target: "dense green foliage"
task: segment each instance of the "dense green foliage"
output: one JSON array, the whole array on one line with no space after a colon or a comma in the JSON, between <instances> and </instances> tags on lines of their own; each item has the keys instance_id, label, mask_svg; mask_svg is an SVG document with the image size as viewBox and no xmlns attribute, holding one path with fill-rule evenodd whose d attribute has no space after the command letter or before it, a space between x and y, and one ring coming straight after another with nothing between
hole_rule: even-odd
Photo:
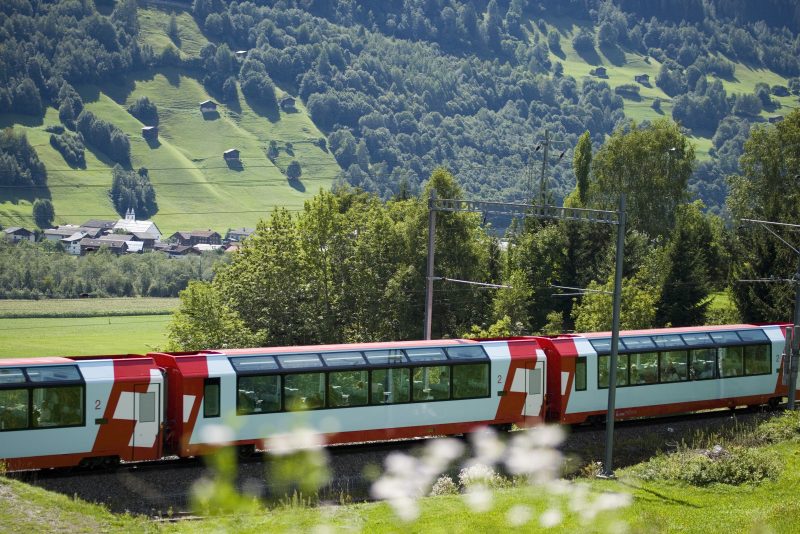
<instances>
[{"instance_id":1,"label":"dense green foliage","mask_svg":"<svg viewBox=\"0 0 800 534\"><path fill-rule=\"evenodd\" d=\"M87 109L80 113L76 120L76 130L82 135L84 140L104 153L113 161L120 164L128 164L130 161L130 142L127 136L119 129L112 124L97 117Z\"/></svg>"},{"instance_id":2,"label":"dense green foliage","mask_svg":"<svg viewBox=\"0 0 800 534\"><path fill-rule=\"evenodd\" d=\"M50 242L35 244L21 243L13 246L0 240L0 298L75 298L85 294L96 296L144 296L175 297L193 279L210 279L212 275L211 266L221 257L217 254L209 254L199 257L187 257L177 261L159 253L121 256L102 251L81 257L76 257L60 251Z\"/></svg>"},{"instance_id":3,"label":"dense green foliage","mask_svg":"<svg viewBox=\"0 0 800 534\"><path fill-rule=\"evenodd\" d=\"M24 133L19 133L10 128L6 128L0 134L0 185L10 186L29 185L44 186L47 178L45 166L40 161L36 153L29 143Z\"/></svg>"},{"instance_id":4,"label":"dense green foliage","mask_svg":"<svg viewBox=\"0 0 800 534\"><path fill-rule=\"evenodd\" d=\"M158 211L155 191L150 181L147 169L141 168L137 171L128 171L116 164L112 172L112 186L109 194L117 212L122 215L132 208L140 219L148 219Z\"/></svg>"},{"instance_id":5,"label":"dense green foliage","mask_svg":"<svg viewBox=\"0 0 800 534\"><path fill-rule=\"evenodd\" d=\"M60 134L51 134L50 139L50 143L54 148L60 152L64 159L71 167L86 168L85 153L85 146L83 142L83 138L81 134L74 134L70 132L64 132Z\"/></svg>"},{"instance_id":6,"label":"dense green foliage","mask_svg":"<svg viewBox=\"0 0 800 534\"><path fill-rule=\"evenodd\" d=\"M149 126L157 126L159 123L159 117L157 107L148 97L141 97L134 102L127 110L142 123Z\"/></svg>"},{"instance_id":7,"label":"dense green foliage","mask_svg":"<svg viewBox=\"0 0 800 534\"><path fill-rule=\"evenodd\" d=\"M800 219L800 111L795 111L779 124L765 127L756 126L744 146L744 154L741 161L742 175L731 177L731 194L727 202L732 216L736 219L744 218L796 224ZM785 279L790 278L798 271L798 255L789 247L773 236L765 229L753 224L737 225L737 235L733 273L735 279L753 280L774 277ZM789 321L792 317L794 285L781 283L738 283L733 285L734 296L745 321ZM773 227L794 246L799 246L792 234Z\"/></svg>"},{"instance_id":8,"label":"dense green foliage","mask_svg":"<svg viewBox=\"0 0 800 534\"><path fill-rule=\"evenodd\" d=\"M52 203L49 199L36 199L32 206L34 220L39 228L42 229L51 228L55 216L55 212Z\"/></svg>"}]
</instances>

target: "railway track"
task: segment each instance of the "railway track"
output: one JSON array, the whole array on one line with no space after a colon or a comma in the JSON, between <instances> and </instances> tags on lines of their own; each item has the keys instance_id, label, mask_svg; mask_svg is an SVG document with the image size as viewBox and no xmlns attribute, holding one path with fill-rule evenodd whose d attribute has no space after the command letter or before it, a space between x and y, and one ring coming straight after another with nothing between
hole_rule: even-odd
<instances>
[{"instance_id":1,"label":"railway track","mask_svg":"<svg viewBox=\"0 0 800 534\"><path fill-rule=\"evenodd\" d=\"M128 512L148 515L166 521L193 518L191 503L191 488L200 480L211 477L213 473L202 459L175 459L121 465L117 469L101 471L59 470L13 473L6 475L41 488L105 505L112 511L118 513ZM743 410L722 410L656 419L617 422L615 432L615 465L621 467L645 460L660 450L667 451L683 440L690 441L698 431L721 432L732 429L734 425L754 424L771 416L770 412ZM370 480L365 476L365 466L381 468L387 455L394 451L413 451L435 437L407 440L335 446L327 448L332 481L319 492L322 501L339 502L343 499L368 500ZM595 427L583 426L570 429L562 450L572 468L603 458L605 429L602 425ZM240 491L262 497L277 499L276 490L266 479L271 460L259 456L241 459L238 465L236 484Z\"/></svg>"}]
</instances>

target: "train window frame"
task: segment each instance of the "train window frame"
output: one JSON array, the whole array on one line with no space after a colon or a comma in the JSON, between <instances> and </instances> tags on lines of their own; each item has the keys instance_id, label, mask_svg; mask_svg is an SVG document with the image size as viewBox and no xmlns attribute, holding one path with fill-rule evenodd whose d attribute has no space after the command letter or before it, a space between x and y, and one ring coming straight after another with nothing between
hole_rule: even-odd
<instances>
[{"instance_id":1,"label":"train window frame","mask_svg":"<svg viewBox=\"0 0 800 534\"><path fill-rule=\"evenodd\" d=\"M319 355L324 363L325 366L329 368L339 368L346 369L367 367L368 365L367 361L361 351L334 351L336 352L320 353Z\"/></svg>"},{"instance_id":2,"label":"train window frame","mask_svg":"<svg viewBox=\"0 0 800 534\"><path fill-rule=\"evenodd\" d=\"M760 376L771 375L773 371L772 366L772 348L770 344L761 343L757 344L746 345L744 348L744 376ZM748 349L758 349L760 348L766 351L766 356L765 360L767 365L767 370L763 372L755 373L748 372Z\"/></svg>"},{"instance_id":3,"label":"train window frame","mask_svg":"<svg viewBox=\"0 0 800 534\"><path fill-rule=\"evenodd\" d=\"M86 423L86 389L85 384L75 382L71 380L68 384L56 384L52 383L38 382L36 386L28 387L29 393L29 429L34 430L47 430L65 428L84 427ZM69 388L76 388L79 392L78 399L76 405L79 409L79 420L73 423L61 424L57 422L54 424L42 424L41 420L43 409L38 409L38 403L34 398L38 390L39 391L65 390ZM59 401L54 401L62 412L68 407L64 402L63 398ZM43 405L45 401L42 399L41 404ZM57 395L58 391L52 392Z\"/></svg>"},{"instance_id":4,"label":"train window frame","mask_svg":"<svg viewBox=\"0 0 800 534\"><path fill-rule=\"evenodd\" d=\"M745 356L745 346L741 345L730 346L719 347L717 352L718 372L719 379L737 378L744 377L745 363L744 364ZM723 372L723 368L724 362L727 358L727 350L736 350L740 351L741 364L739 367L739 372L735 374L727 374L727 372ZM722 350L726 351L725 356L723 356ZM727 368L732 370L732 367Z\"/></svg>"},{"instance_id":5,"label":"train window frame","mask_svg":"<svg viewBox=\"0 0 800 534\"><path fill-rule=\"evenodd\" d=\"M411 367L411 403L417 403L442 402L453 400L452 381L452 369L453 365L448 364L445 360L445 363L437 365L435 363L428 365L420 365ZM415 375L416 371L420 370L424 373L430 368L439 368L447 370L448 384L446 398L415 398L417 390L417 383L424 381L415 380ZM420 392L430 396L434 390L429 387L427 388L423 387Z\"/></svg>"},{"instance_id":6,"label":"train window frame","mask_svg":"<svg viewBox=\"0 0 800 534\"><path fill-rule=\"evenodd\" d=\"M489 398L491 397L491 368L490 363L485 361L465 360L466 362L458 365L451 365L450 374L450 395L448 400L463 400ZM483 368L486 375L485 380L485 394L480 395L460 396L456 396L456 370L461 368L470 367L477 367L479 366Z\"/></svg>"},{"instance_id":7,"label":"train window frame","mask_svg":"<svg viewBox=\"0 0 800 534\"><path fill-rule=\"evenodd\" d=\"M660 351L656 350L628 353L628 387L657 385L659 376L659 361L658 356ZM654 359L655 369L655 380L651 381L637 381L642 377L647 374L642 363L643 358ZM636 375L636 382L634 382L634 370ZM633 362L634 357L637 357L637 362ZM655 349L655 346L651 347Z\"/></svg>"},{"instance_id":8,"label":"train window frame","mask_svg":"<svg viewBox=\"0 0 800 534\"><path fill-rule=\"evenodd\" d=\"M203 404L203 415L204 419L217 418L221 416L221 388L220 377L208 377L204 379ZM216 412L210 411L209 408L209 404L206 400L210 398L210 389L216 386L216 392L214 395L216 406ZM237 398L238 396L238 388L237 390Z\"/></svg>"},{"instance_id":9,"label":"train window frame","mask_svg":"<svg viewBox=\"0 0 800 534\"><path fill-rule=\"evenodd\" d=\"M318 353L311 352L305 353L293 353L276 355L275 358L279 365L282 371L287 371L292 374L306 370L310 372L324 372L326 366Z\"/></svg>"},{"instance_id":10,"label":"train window frame","mask_svg":"<svg viewBox=\"0 0 800 534\"><path fill-rule=\"evenodd\" d=\"M20 384L24 385L28 381L22 367L6 367L4 368L0 368L0 388L7 387L14 389L19 389ZM19 376L19 380L14 380L12 379ZM19 371L16 373L12 373L12 371Z\"/></svg>"},{"instance_id":11,"label":"train window frame","mask_svg":"<svg viewBox=\"0 0 800 534\"><path fill-rule=\"evenodd\" d=\"M382 366L368 369L369 373L369 382L368 386L369 400L369 406L388 406L402 404L407 404L411 402L412 382L413 379L412 368L408 366ZM386 371L384 372L394 371L407 372L407 394L405 400L394 400L390 402L374 402L374 393L373 389L375 381L374 382L373 373L377 371ZM385 396L387 392L385 390L382 394ZM394 391L388 393L392 394Z\"/></svg>"},{"instance_id":12,"label":"train window frame","mask_svg":"<svg viewBox=\"0 0 800 534\"><path fill-rule=\"evenodd\" d=\"M373 350L363 351L363 355L371 368L400 366L408 366L410 363L405 353L402 349L377 349ZM385 361L380 361L380 359L385 359Z\"/></svg>"},{"instance_id":13,"label":"train window frame","mask_svg":"<svg viewBox=\"0 0 800 534\"><path fill-rule=\"evenodd\" d=\"M689 349L689 380L692 381L716 380L720 378L719 367L719 347L698 347ZM695 354L700 352L710 352L713 356L713 361L711 369L711 376L702 376L702 373L698 374L695 369ZM704 360L707 366L708 360Z\"/></svg>"},{"instance_id":14,"label":"train window frame","mask_svg":"<svg viewBox=\"0 0 800 534\"><path fill-rule=\"evenodd\" d=\"M25 424L22 426L14 426L6 429L5 422L10 421L13 414L9 413L7 416L0 418L0 432L8 432L29 430L31 427L31 412L30 387L20 387L12 388L8 387L0 389L0 395L8 394L6 392L21 392L23 397L23 402L17 404L24 409Z\"/></svg>"},{"instance_id":15,"label":"train window frame","mask_svg":"<svg viewBox=\"0 0 800 534\"><path fill-rule=\"evenodd\" d=\"M691 349L687 348L676 350L671 350L659 351L658 368L658 384L670 384L683 383L691 381L689 370L690 360L689 354ZM676 376L678 376L678 380L665 380L664 365L662 362L664 357L669 354L673 354L674 353L684 353L685 365L685 377L680 376L677 370L675 370Z\"/></svg>"},{"instance_id":16,"label":"train window frame","mask_svg":"<svg viewBox=\"0 0 800 534\"><path fill-rule=\"evenodd\" d=\"M304 367L302 372L289 373L281 375L282 377L281 386L282 384L281 392L283 412L299 412L314 411L328 408L327 400L328 382L328 377L329 373L322 367L319 371L313 370L307 370ZM286 393L289 388L288 382L290 378L298 378L304 375L320 375L323 380L323 384L321 390L316 390L322 392L322 397L319 405L300 409L291 409ZM304 396L297 396L305 403L309 395ZM300 388L294 388L295 391Z\"/></svg>"},{"instance_id":17,"label":"train window frame","mask_svg":"<svg viewBox=\"0 0 800 534\"><path fill-rule=\"evenodd\" d=\"M575 391L587 391L588 375L587 377L588 369L587 358L584 356L576 357L575 366L575 376L574 383ZM582 388L580 385L579 376L581 376L579 372L579 368L583 368L582 375Z\"/></svg>"},{"instance_id":18,"label":"train window frame","mask_svg":"<svg viewBox=\"0 0 800 534\"><path fill-rule=\"evenodd\" d=\"M283 386L283 376L277 373L247 373L237 377L236 388L236 416L259 415L279 413L284 411ZM277 379L278 391L278 409L255 411L255 407L259 403L254 398L254 409L248 410L243 409L240 394L243 390L241 384L242 380L253 380L258 378L273 379Z\"/></svg>"},{"instance_id":19,"label":"train window frame","mask_svg":"<svg viewBox=\"0 0 800 534\"><path fill-rule=\"evenodd\" d=\"M369 388L370 382L370 370L362 366L353 366L350 368L336 370L326 373L326 407L332 409L336 409L368 406L370 399L370 392ZM350 400L353 396L351 388L348 393L344 393L337 391L344 388L344 384L332 384L332 378L336 375L354 374L356 373L366 375L365 379L358 381L363 384L364 394L364 398L363 402L356 404L350 404ZM337 394L347 404L335 405L332 402Z\"/></svg>"}]
</instances>

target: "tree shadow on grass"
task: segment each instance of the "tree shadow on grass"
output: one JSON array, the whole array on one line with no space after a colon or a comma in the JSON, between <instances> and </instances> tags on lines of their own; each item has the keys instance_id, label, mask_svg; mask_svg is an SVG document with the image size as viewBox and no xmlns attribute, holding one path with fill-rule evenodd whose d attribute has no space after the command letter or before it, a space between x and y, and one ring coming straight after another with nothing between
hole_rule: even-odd
<instances>
[{"instance_id":1,"label":"tree shadow on grass","mask_svg":"<svg viewBox=\"0 0 800 534\"><path fill-rule=\"evenodd\" d=\"M267 119L273 123L280 121L280 114L277 105L266 105L244 94L245 101L255 113Z\"/></svg>"},{"instance_id":2,"label":"tree shadow on grass","mask_svg":"<svg viewBox=\"0 0 800 534\"><path fill-rule=\"evenodd\" d=\"M44 116L37 116L9 113L11 114L6 114L0 115L0 128L5 128L12 127L15 125L23 126L31 128L36 128L44 125Z\"/></svg>"},{"instance_id":3,"label":"tree shadow on grass","mask_svg":"<svg viewBox=\"0 0 800 534\"><path fill-rule=\"evenodd\" d=\"M616 66L621 66L625 65L626 61L625 55L621 48L616 45L611 45L605 44L600 46L600 50L611 63Z\"/></svg>"},{"instance_id":4,"label":"tree shadow on grass","mask_svg":"<svg viewBox=\"0 0 800 534\"><path fill-rule=\"evenodd\" d=\"M602 61L594 47L590 49L576 49L575 51L583 61L593 66L597 66L602 65Z\"/></svg>"},{"instance_id":5,"label":"tree shadow on grass","mask_svg":"<svg viewBox=\"0 0 800 534\"><path fill-rule=\"evenodd\" d=\"M32 203L38 198L45 199L51 199L51 193L47 186L37 186L24 185L17 187L12 186L5 188L0 188L0 202L8 202L17 206L20 202L25 201Z\"/></svg>"},{"instance_id":6,"label":"tree shadow on grass","mask_svg":"<svg viewBox=\"0 0 800 534\"><path fill-rule=\"evenodd\" d=\"M242 160L234 159L226 159L225 161L228 168L231 170L238 172L241 172L245 169L241 161Z\"/></svg>"},{"instance_id":7,"label":"tree shadow on grass","mask_svg":"<svg viewBox=\"0 0 800 534\"><path fill-rule=\"evenodd\" d=\"M302 182L299 178L295 179L288 179L288 182L291 187L301 193L305 193L306 192L306 188Z\"/></svg>"}]
</instances>

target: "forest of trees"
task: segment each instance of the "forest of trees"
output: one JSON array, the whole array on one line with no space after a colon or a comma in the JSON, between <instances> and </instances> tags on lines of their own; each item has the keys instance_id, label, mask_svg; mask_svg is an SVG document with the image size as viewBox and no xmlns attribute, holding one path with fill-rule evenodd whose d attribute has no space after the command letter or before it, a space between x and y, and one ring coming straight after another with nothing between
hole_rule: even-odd
<instances>
[{"instance_id":1,"label":"forest of trees","mask_svg":"<svg viewBox=\"0 0 800 534\"><path fill-rule=\"evenodd\" d=\"M146 296L153 297L174 297L193 280L210 280L213 275L213 264L226 261L226 256L216 253L205 253L201 256L190 256L177 261L164 254L154 253L118 256L105 249L80 258L62 251L58 245L51 242L10 244L0 239L0 299L77 298L85 294L98 297Z\"/></svg>"},{"instance_id":2,"label":"forest of trees","mask_svg":"<svg viewBox=\"0 0 800 534\"><path fill-rule=\"evenodd\" d=\"M263 222L228 266L221 267L212 283L193 283L182 295L182 305L171 326L171 342L174 348L194 349L202 346L281 345L418 338L422 335L427 229L427 200L432 190L441 198L456 198L463 193L452 174L441 168L434 171L421 195L381 202L376 196L346 188L318 194L297 217L282 209ZM688 183L695 161L694 150L675 124L665 119L650 125L619 129L595 152L583 148L580 167L588 170L566 203L574 207L611 207L623 191L629 200L623 287L622 328L645 328L740 321L734 313L709 310L710 293L732 287L745 320L773 321L790 319L792 287L773 284L766 293L742 289L734 277L741 267L734 255L741 250L766 249L770 255L752 259L747 268L754 271L776 269L793 271L791 250L775 256L781 244L762 234L757 245L725 226L721 218L704 212L702 202L688 203ZM433 337L482 336L605 330L610 329L610 290L613 284L614 235L606 226L575 222L514 221L508 232L505 251L485 227L479 214L440 213L437 218L435 272L437 277L504 284L510 287L490 291L440 280L435 287ZM795 112L778 127L756 128L745 146L745 175L734 180L733 209L751 216L797 221L800 204L792 197L776 203L779 192L763 183L800 171L800 158L788 158L800 138L800 112ZM554 285L598 290L579 298L559 298ZM637 179L636 169L648 168L661 178L648 185ZM774 171L763 171L766 160L775 161ZM665 147L676 147L668 159L663 156ZM747 194L754 187L761 197Z\"/></svg>"},{"instance_id":3,"label":"forest of trees","mask_svg":"<svg viewBox=\"0 0 800 534\"><path fill-rule=\"evenodd\" d=\"M374 192L386 200L401 190L417 194L434 168L441 165L453 171L469 196L517 201L535 196L527 176L530 165L541 165L541 153L532 151L545 132L569 151L587 129L596 146L624 121L623 99L602 80L577 80L564 74L563 66L549 52L560 58L561 35L542 22L550 17L569 17L585 27L572 40L588 55L598 49L612 55L623 49L652 57L664 65L655 82L674 98L673 119L715 141L710 161L696 167L689 187L712 211L721 212L727 189L725 176L738 170L742 136L731 139L731 120L744 135L760 111L775 108L774 87L759 87L751 94L728 94L718 78L733 80L736 62L772 70L791 79L786 89L800 93L800 43L797 11L789 0L772 0L756 10L733 0L671 0L663 2L580 0L392 0L375 4L350 0L269 0L260 4L194 0L191 10L200 27L212 41L197 57L182 58L171 45L159 56L139 40L136 1L121 0L104 16L90 3L68 2L45 3L16 0L0 7L0 110L41 116L45 106L55 106L68 129L83 115L83 103L73 86L161 65L179 65L199 73L208 90L225 102L238 98L237 81L244 97L267 110L275 108L275 83L296 91L328 138L328 144L343 170L340 183ZM80 125L86 142L124 165L129 151L124 136L116 135L113 125L89 127L85 115ZM547 186L553 201L560 202L574 187L570 157L550 161ZM153 102L136 102L130 112L153 123L158 118ZM231 50L250 50L243 62Z\"/></svg>"}]
</instances>

